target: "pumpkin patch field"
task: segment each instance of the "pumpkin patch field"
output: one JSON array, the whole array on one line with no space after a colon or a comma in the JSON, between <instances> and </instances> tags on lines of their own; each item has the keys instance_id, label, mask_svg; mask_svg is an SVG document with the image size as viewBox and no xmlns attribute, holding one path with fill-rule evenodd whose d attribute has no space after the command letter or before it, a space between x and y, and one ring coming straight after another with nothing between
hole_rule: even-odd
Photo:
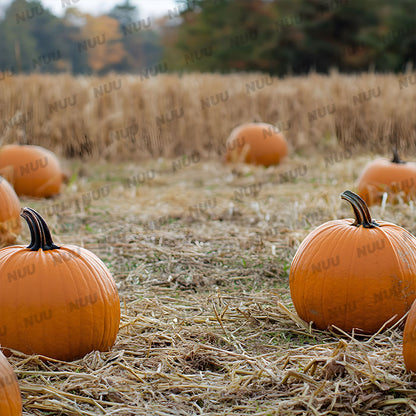
<instances>
[{"instance_id":1,"label":"pumpkin patch field","mask_svg":"<svg viewBox=\"0 0 416 416\"><path fill-rule=\"evenodd\" d=\"M415 345L416 334L414 314L405 322L416 293L416 205L409 188L416 187L416 176L400 176L400 183L376 183L377 197L369 207L358 195L358 182L364 169L374 160L391 160L396 150L411 171L416 158L416 91L413 74L391 75L339 75L272 78L260 73L243 75L185 74L181 75L80 77L41 75L9 77L0 83L0 148L11 144L40 146L57 156L56 167L42 156L21 165L0 167L2 199L0 217L0 345L18 380L24 415L121 415L413 415L416 411ZM237 140L228 140L233 130L247 123L262 127L260 163L250 164L227 156L238 148L255 155L255 142L240 132ZM14 376L8 368L0 376L0 389L13 391L14 406L20 407ZM262 148L277 133L285 151L272 160ZM39 186L36 177L49 184L58 181L52 195L30 195L30 189ZM24 180L25 191L14 193L7 175ZM378 163L370 179L384 178L383 163ZM65 314L59 309L62 297L68 306ZM403 358L403 332L406 324L406 348ZM55 168L46 176L40 173L44 167ZM17 220L17 200L24 209Z\"/></svg>"}]
</instances>

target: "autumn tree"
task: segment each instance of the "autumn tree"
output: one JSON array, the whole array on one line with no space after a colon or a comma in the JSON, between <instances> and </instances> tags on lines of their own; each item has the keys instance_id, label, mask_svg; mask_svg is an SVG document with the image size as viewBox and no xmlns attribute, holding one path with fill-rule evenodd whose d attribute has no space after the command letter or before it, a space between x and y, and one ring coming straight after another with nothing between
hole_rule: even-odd
<instances>
[{"instance_id":1,"label":"autumn tree","mask_svg":"<svg viewBox=\"0 0 416 416\"><path fill-rule=\"evenodd\" d=\"M113 64L116 64L122 60L125 54L122 42L119 40L123 37L119 31L119 22L111 17L105 15L97 16L92 16L88 14L84 14L85 22L80 31L78 43L78 49L80 53L88 53L88 65L94 73L100 72Z\"/></svg>"}]
</instances>

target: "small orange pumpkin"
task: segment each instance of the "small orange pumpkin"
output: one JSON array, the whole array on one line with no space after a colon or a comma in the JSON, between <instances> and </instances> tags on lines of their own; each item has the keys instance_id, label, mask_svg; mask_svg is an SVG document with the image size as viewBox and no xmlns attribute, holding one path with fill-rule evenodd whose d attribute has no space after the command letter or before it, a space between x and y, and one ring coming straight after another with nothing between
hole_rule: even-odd
<instances>
[{"instance_id":1,"label":"small orange pumpkin","mask_svg":"<svg viewBox=\"0 0 416 416\"><path fill-rule=\"evenodd\" d=\"M394 155L392 160L382 159L375 160L367 164L358 180L358 187L357 192L364 200L369 205L380 203L384 192L387 192L392 202L398 202L400 196L403 200L408 201L412 199L416 199L416 163L402 161L399 157L397 150L394 150Z\"/></svg>"},{"instance_id":2,"label":"small orange pumpkin","mask_svg":"<svg viewBox=\"0 0 416 416\"><path fill-rule=\"evenodd\" d=\"M234 129L227 140L226 145L227 150L226 157L226 162L242 162L266 166L279 164L288 154L288 146L285 138L278 128L270 124L264 123L249 123L240 126Z\"/></svg>"},{"instance_id":3,"label":"small orange pumpkin","mask_svg":"<svg viewBox=\"0 0 416 416\"><path fill-rule=\"evenodd\" d=\"M9 244L13 244L16 240L17 235L21 232L20 210L20 202L13 188L5 179L0 176L0 247Z\"/></svg>"},{"instance_id":4,"label":"small orange pumpkin","mask_svg":"<svg viewBox=\"0 0 416 416\"><path fill-rule=\"evenodd\" d=\"M21 392L19 387L17 378L12 367L4 355L0 351L0 416L18 416L22 415L22 405Z\"/></svg>"},{"instance_id":5,"label":"small orange pumpkin","mask_svg":"<svg viewBox=\"0 0 416 416\"><path fill-rule=\"evenodd\" d=\"M104 263L95 255L86 249L72 245L57 246L53 243L50 232L43 218L31 208L23 208L21 215L28 223L32 240L29 246L9 246L0 250L0 325L4 325L0 333L0 345L5 348L15 349L28 354L38 354L67 361L77 359L94 350L105 351L109 350L115 341L118 331L120 319L120 309L118 292L113 278Z\"/></svg>"},{"instance_id":6,"label":"small orange pumpkin","mask_svg":"<svg viewBox=\"0 0 416 416\"><path fill-rule=\"evenodd\" d=\"M52 152L39 146L27 145L5 145L0 148L0 172L12 185L19 196L21 195L40 198L53 196L60 193L62 181L64 176L57 158Z\"/></svg>"},{"instance_id":7,"label":"small orange pumpkin","mask_svg":"<svg viewBox=\"0 0 416 416\"><path fill-rule=\"evenodd\" d=\"M409 309L416 296L416 238L404 229L394 224L382 221L373 221L365 203L359 196L350 191L346 191L340 196L351 204L355 214L355 220L347 219L329 221L323 224L310 233L301 244L294 257L290 270L289 282L292 300L299 317L308 322L313 321L316 328L323 330L332 325L350 333L354 328L363 333L372 334L379 330L388 320L390 326L399 320Z\"/></svg>"}]
</instances>

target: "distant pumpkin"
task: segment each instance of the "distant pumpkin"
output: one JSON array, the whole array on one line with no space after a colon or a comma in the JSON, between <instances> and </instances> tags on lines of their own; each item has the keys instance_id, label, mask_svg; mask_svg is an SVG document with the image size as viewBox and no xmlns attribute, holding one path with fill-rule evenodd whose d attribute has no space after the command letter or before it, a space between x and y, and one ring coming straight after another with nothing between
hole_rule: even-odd
<instances>
[{"instance_id":1,"label":"distant pumpkin","mask_svg":"<svg viewBox=\"0 0 416 416\"><path fill-rule=\"evenodd\" d=\"M19 200L13 188L4 178L0 176L0 247L9 244L13 244L21 230L20 209L20 205Z\"/></svg>"},{"instance_id":2,"label":"distant pumpkin","mask_svg":"<svg viewBox=\"0 0 416 416\"><path fill-rule=\"evenodd\" d=\"M19 387L17 378L12 367L4 355L0 351L0 416L18 416L22 415L22 405L21 392Z\"/></svg>"},{"instance_id":3,"label":"distant pumpkin","mask_svg":"<svg viewBox=\"0 0 416 416\"><path fill-rule=\"evenodd\" d=\"M398 202L400 196L405 201L416 200L416 163L402 161L399 156L396 150L393 151L393 159L390 161L386 159L377 159L367 164L358 180L358 187L357 192L365 201L368 205L372 205L380 203L382 199L383 193L387 192L389 200L394 203Z\"/></svg>"},{"instance_id":4,"label":"distant pumpkin","mask_svg":"<svg viewBox=\"0 0 416 416\"><path fill-rule=\"evenodd\" d=\"M17 195L42 198L52 196L60 193L62 183L64 176L57 157L50 151L39 146L27 145L5 145L0 148L0 174L6 178L13 186Z\"/></svg>"},{"instance_id":5,"label":"distant pumpkin","mask_svg":"<svg viewBox=\"0 0 416 416\"><path fill-rule=\"evenodd\" d=\"M235 128L231 133L226 143L227 152L226 157L226 162L241 162L258 165L269 166L278 164L288 155L288 146L285 138L278 128L270 124L264 123L248 123Z\"/></svg>"}]
</instances>

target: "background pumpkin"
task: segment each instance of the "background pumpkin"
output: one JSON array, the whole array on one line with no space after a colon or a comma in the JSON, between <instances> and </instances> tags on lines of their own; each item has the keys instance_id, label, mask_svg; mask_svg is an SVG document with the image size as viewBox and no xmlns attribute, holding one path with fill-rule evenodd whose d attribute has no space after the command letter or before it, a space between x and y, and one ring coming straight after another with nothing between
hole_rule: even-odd
<instances>
[{"instance_id":1,"label":"background pumpkin","mask_svg":"<svg viewBox=\"0 0 416 416\"><path fill-rule=\"evenodd\" d=\"M270 124L264 123L248 123L235 128L231 133L226 144L227 150L226 157L226 161L231 162L243 162L267 166L279 164L288 153L288 146L286 140L281 132L279 132L278 128Z\"/></svg>"},{"instance_id":2,"label":"background pumpkin","mask_svg":"<svg viewBox=\"0 0 416 416\"><path fill-rule=\"evenodd\" d=\"M58 160L54 154L48 150L38 146L26 145L5 145L0 148L0 172L13 186L17 194L34 197L49 197L60 193L64 175L62 171Z\"/></svg>"},{"instance_id":3,"label":"background pumpkin","mask_svg":"<svg viewBox=\"0 0 416 416\"><path fill-rule=\"evenodd\" d=\"M0 416L18 416L22 415L22 403L21 394L17 379L12 367L4 355L0 351Z\"/></svg>"},{"instance_id":4,"label":"background pumpkin","mask_svg":"<svg viewBox=\"0 0 416 416\"><path fill-rule=\"evenodd\" d=\"M416 238L404 229L394 224L382 221L373 222L365 203L359 196L350 191L346 191L340 196L352 205L356 217L355 221L350 219L335 220L324 223L309 234L301 244L296 253L290 269L290 289L293 303L299 316L307 322L313 321L317 329L326 329L330 324L350 333L355 327L365 333L372 334L379 330L385 322L393 318L388 325L392 325L407 312L416 296Z\"/></svg>"},{"instance_id":5,"label":"background pumpkin","mask_svg":"<svg viewBox=\"0 0 416 416\"><path fill-rule=\"evenodd\" d=\"M10 246L0 250L0 321L7 330L0 333L0 343L2 347L14 349L30 354L39 354L62 360L75 360L94 350L106 351L111 348L117 336L120 318L119 297L115 283L108 269L100 259L88 250L73 245L57 246L53 243L48 227L40 215L30 208L23 208L22 214L29 226L32 237L31 243L27 248L23 246Z\"/></svg>"},{"instance_id":6,"label":"background pumpkin","mask_svg":"<svg viewBox=\"0 0 416 416\"><path fill-rule=\"evenodd\" d=\"M388 192L390 202L398 202L398 194L406 201L412 199L416 199L416 163L402 161L395 149L392 161L381 159L375 160L367 164L358 180L357 193L364 199L367 204L372 205L380 202L384 192Z\"/></svg>"},{"instance_id":7,"label":"background pumpkin","mask_svg":"<svg viewBox=\"0 0 416 416\"><path fill-rule=\"evenodd\" d=\"M5 179L0 176L0 247L9 244L13 244L21 230L20 209L20 202L13 188Z\"/></svg>"}]
</instances>

